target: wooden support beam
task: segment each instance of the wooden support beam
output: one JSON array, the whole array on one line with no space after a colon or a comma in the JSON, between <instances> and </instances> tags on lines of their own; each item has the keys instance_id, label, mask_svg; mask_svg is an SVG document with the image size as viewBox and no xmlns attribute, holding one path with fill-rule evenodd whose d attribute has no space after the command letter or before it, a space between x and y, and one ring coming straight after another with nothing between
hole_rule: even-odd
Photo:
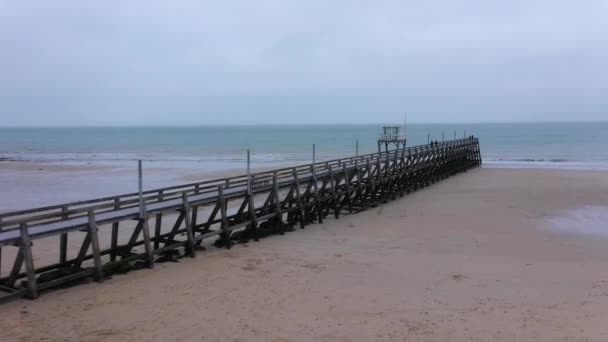
<instances>
[{"instance_id":1,"label":"wooden support beam","mask_svg":"<svg viewBox=\"0 0 608 342\"><path fill-rule=\"evenodd\" d=\"M311 169L312 171L312 181L314 192L315 203L317 218L319 223L323 223L323 216L320 198L319 190L318 185L318 181L315 170L313 165Z\"/></svg>"},{"instance_id":2,"label":"wooden support beam","mask_svg":"<svg viewBox=\"0 0 608 342\"><path fill-rule=\"evenodd\" d=\"M141 223L143 236L144 240L144 245L146 256L146 261L147 267L151 269L154 268L154 262L153 251L150 234L149 226L148 222L149 218L146 212L146 216L139 219L144 222Z\"/></svg>"},{"instance_id":3,"label":"wooden support beam","mask_svg":"<svg viewBox=\"0 0 608 342\"><path fill-rule=\"evenodd\" d=\"M334 209L334 215L336 219L339 219L340 215L340 213L338 205L338 195L336 189L336 183L334 177L333 169L331 165L328 165L329 177L330 191L332 199L331 201L333 209Z\"/></svg>"},{"instance_id":4,"label":"wooden support beam","mask_svg":"<svg viewBox=\"0 0 608 342\"><path fill-rule=\"evenodd\" d=\"M137 219L137 224L128 242L124 247L123 250L128 253L131 253L133 248L139 237L143 228L143 222L141 219Z\"/></svg>"},{"instance_id":5,"label":"wooden support beam","mask_svg":"<svg viewBox=\"0 0 608 342\"><path fill-rule=\"evenodd\" d=\"M349 213L352 213L353 211L351 200L350 177L349 179L348 171L346 165L347 164L343 164L343 172L345 192L345 196L344 201L348 207Z\"/></svg>"},{"instance_id":6,"label":"wooden support beam","mask_svg":"<svg viewBox=\"0 0 608 342\"><path fill-rule=\"evenodd\" d=\"M239 217L243 216L244 213L246 208L247 208L248 202L248 198L245 196L235 216Z\"/></svg>"},{"instance_id":7,"label":"wooden support beam","mask_svg":"<svg viewBox=\"0 0 608 342\"><path fill-rule=\"evenodd\" d=\"M261 207L262 209L266 209L270 207L274 200L274 192L272 191L271 190L266 198L266 199Z\"/></svg>"},{"instance_id":8,"label":"wooden support beam","mask_svg":"<svg viewBox=\"0 0 608 342\"><path fill-rule=\"evenodd\" d=\"M304 211L303 204L300 191L300 183L298 177L297 172L294 168L292 174L293 175L295 191L298 209L299 220L301 229L304 229L305 225L304 218Z\"/></svg>"},{"instance_id":9,"label":"wooden support beam","mask_svg":"<svg viewBox=\"0 0 608 342\"><path fill-rule=\"evenodd\" d=\"M305 185L306 183L304 192L301 197L302 197L304 217L305 221L307 224L314 221L314 220L311 213L315 210L314 205L314 201L311 202L310 200L312 196L313 182L311 181L307 181L306 180Z\"/></svg>"},{"instance_id":10,"label":"wooden support beam","mask_svg":"<svg viewBox=\"0 0 608 342\"><path fill-rule=\"evenodd\" d=\"M208 218L206 223L205 223L201 233L204 233L209 231L213 223L214 222L221 207L221 203L218 201L214 207ZM218 188L218 195L220 190Z\"/></svg>"},{"instance_id":11,"label":"wooden support beam","mask_svg":"<svg viewBox=\"0 0 608 342\"><path fill-rule=\"evenodd\" d=\"M388 193L386 187L386 183L384 171L386 169L382 167L380 159L376 159L376 177L377 183L379 187L378 190L382 199L382 203L387 203L388 199Z\"/></svg>"},{"instance_id":12,"label":"wooden support beam","mask_svg":"<svg viewBox=\"0 0 608 342\"><path fill-rule=\"evenodd\" d=\"M24 257L24 252L22 248L20 247L18 251L8 278L6 282L6 286L13 288L15 287L15 284L23 265Z\"/></svg>"},{"instance_id":13,"label":"wooden support beam","mask_svg":"<svg viewBox=\"0 0 608 342\"><path fill-rule=\"evenodd\" d=\"M162 224L163 214L164 213L160 212L156 214L155 221L154 245L154 249L158 249L160 245L160 238L162 230ZM164 199L164 193L161 189L158 196L159 201L163 201Z\"/></svg>"},{"instance_id":14,"label":"wooden support beam","mask_svg":"<svg viewBox=\"0 0 608 342\"><path fill-rule=\"evenodd\" d=\"M60 235L60 259L59 257L60 262L65 262L67 259L67 254L68 234L64 233ZM69 215L67 213L68 209L65 205L63 208L62 206L62 219L68 219Z\"/></svg>"},{"instance_id":15,"label":"wooden support beam","mask_svg":"<svg viewBox=\"0 0 608 342\"><path fill-rule=\"evenodd\" d=\"M182 202L185 222L186 226L187 244L187 254L192 258L196 257L196 253L194 243L194 239L192 223L190 220L189 211L190 210L188 200L186 193L182 193Z\"/></svg>"},{"instance_id":16,"label":"wooden support beam","mask_svg":"<svg viewBox=\"0 0 608 342\"><path fill-rule=\"evenodd\" d=\"M230 249L231 245L229 225L227 218L227 204L223 191L223 186L220 185L218 188L218 199L220 207L221 223L221 227L222 233L221 238L224 239L224 244L225 248Z\"/></svg>"},{"instance_id":17,"label":"wooden support beam","mask_svg":"<svg viewBox=\"0 0 608 342\"><path fill-rule=\"evenodd\" d=\"M75 267L81 267L83 261L85 260L86 254L88 250L91 243L91 236L89 231L87 229L87 233L83 241L80 249L74 264Z\"/></svg>"},{"instance_id":18,"label":"wooden support beam","mask_svg":"<svg viewBox=\"0 0 608 342\"><path fill-rule=\"evenodd\" d=\"M275 227L282 236L284 234L282 212L282 206L280 198L276 172L273 175L273 193L274 203L276 214L276 227Z\"/></svg>"},{"instance_id":19,"label":"wooden support beam","mask_svg":"<svg viewBox=\"0 0 608 342\"><path fill-rule=\"evenodd\" d=\"M186 214L183 210L183 205L182 208L178 217L173 227L168 236L167 241L165 244L171 244L174 242L175 236L185 218Z\"/></svg>"},{"instance_id":20,"label":"wooden support beam","mask_svg":"<svg viewBox=\"0 0 608 342\"><path fill-rule=\"evenodd\" d=\"M96 224L94 211L90 209L88 216L88 231L90 238L92 251L93 255L95 274L95 280L99 282L103 282L104 277L101 259L100 252L100 247L98 237L98 229Z\"/></svg>"},{"instance_id":21,"label":"wooden support beam","mask_svg":"<svg viewBox=\"0 0 608 342\"><path fill-rule=\"evenodd\" d=\"M198 212L198 207L197 205L193 205L191 209L192 213L191 214L191 223L192 227L196 227L197 226Z\"/></svg>"},{"instance_id":22,"label":"wooden support beam","mask_svg":"<svg viewBox=\"0 0 608 342\"><path fill-rule=\"evenodd\" d=\"M374 176L371 161L369 157L366 161L368 178L367 176L368 182L368 195L369 201L373 207L376 205L376 198L375 200L377 190L376 181Z\"/></svg>"},{"instance_id":23,"label":"wooden support beam","mask_svg":"<svg viewBox=\"0 0 608 342\"><path fill-rule=\"evenodd\" d=\"M20 225L21 244L20 247L22 250L23 261L25 266L27 278L27 294L30 299L36 299L38 296L38 292L37 283L33 260L32 249L32 245L28 231L27 224L24 223Z\"/></svg>"},{"instance_id":24,"label":"wooden support beam","mask_svg":"<svg viewBox=\"0 0 608 342\"><path fill-rule=\"evenodd\" d=\"M117 254L116 253L118 244L119 226L119 222L115 222L112 224L111 241L111 248L113 251L110 255L110 259L113 263L116 259ZM120 209L120 202L117 198L114 201L114 209L116 210Z\"/></svg>"},{"instance_id":25,"label":"wooden support beam","mask_svg":"<svg viewBox=\"0 0 608 342\"><path fill-rule=\"evenodd\" d=\"M258 223L256 215L256 212L254 200L254 195L251 191L251 189L248 190L247 199L249 212L250 222L250 226L252 230L253 228L254 234L254 241L259 241L259 236Z\"/></svg>"}]
</instances>

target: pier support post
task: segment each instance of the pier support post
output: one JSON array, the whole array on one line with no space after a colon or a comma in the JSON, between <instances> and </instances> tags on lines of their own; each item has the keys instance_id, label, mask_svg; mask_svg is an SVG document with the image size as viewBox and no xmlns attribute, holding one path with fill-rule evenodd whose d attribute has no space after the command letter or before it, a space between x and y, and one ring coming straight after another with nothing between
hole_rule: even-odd
<instances>
[{"instance_id":1,"label":"pier support post","mask_svg":"<svg viewBox=\"0 0 608 342\"><path fill-rule=\"evenodd\" d=\"M60 262L62 263L66 262L67 258L67 254L68 234L63 232L60 236ZM62 206L62 219L66 219L70 216L67 214L68 208L64 206L63 208Z\"/></svg>"},{"instance_id":2,"label":"pier support post","mask_svg":"<svg viewBox=\"0 0 608 342\"><path fill-rule=\"evenodd\" d=\"M332 166L328 164L329 176L330 189L332 198L331 203L332 201L332 206L334 210L334 215L336 219L338 219L340 215L340 211L338 205L338 198L337 194L335 181Z\"/></svg>"},{"instance_id":3,"label":"pier support post","mask_svg":"<svg viewBox=\"0 0 608 342\"><path fill-rule=\"evenodd\" d=\"M152 269L154 266L154 258L152 253L152 249L149 226L149 219L146 208L145 202L143 198L143 173L142 160L138 160L138 179L139 201L139 219L138 226L142 231L144 241L144 245L146 256L146 263L148 268Z\"/></svg>"},{"instance_id":4,"label":"pier support post","mask_svg":"<svg viewBox=\"0 0 608 342\"><path fill-rule=\"evenodd\" d=\"M138 186L139 194L138 192L139 202L139 217L143 217L144 215L144 210L143 189L143 175L142 164L142 160L138 160Z\"/></svg>"},{"instance_id":5,"label":"pier support post","mask_svg":"<svg viewBox=\"0 0 608 342\"><path fill-rule=\"evenodd\" d=\"M275 229L282 235L284 235L283 225L283 221L282 204L280 199L279 192L277 175L275 171L273 174L273 195L276 214L276 225Z\"/></svg>"},{"instance_id":6,"label":"pier support post","mask_svg":"<svg viewBox=\"0 0 608 342\"><path fill-rule=\"evenodd\" d=\"M27 294L30 299L36 299L38 296L38 292L37 283L33 261L32 249L32 245L29 234L27 224L21 224L20 227L21 243L20 247L23 260L25 264L27 278L28 290Z\"/></svg>"},{"instance_id":7,"label":"pier support post","mask_svg":"<svg viewBox=\"0 0 608 342\"><path fill-rule=\"evenodd\" d=\"M365 209L367 206L365 198L364 199L365 193L364 195L365 190L363 182L363 178L361 170L361 166L360 168L357 162L355 168L356 169L357 185L357 193L356 195L360 205L361 209Z\"/></svg>"},{"instance_id":8,"label":"pier support post","mask_svg":"<svg viewBox=\"0 0 608 342\"><path fill-rule=\"evenodd\" d=\"M323 222L323 215L322 211L320 198L318 184L318 180L316 176L316 146L317 145L313 144L313 163L311 166L311 170L313 186L315 203L317 215L318 222L321 223Z\"/></svg>"},{"instance_id":9,"label":"pier support post","mask_svg":"<svg viewBox=\"0 0 608 342\"><path fill-rule=\"evenodd\" d=\"M162 219L163 215L162 212L160 212L156 214L155 221L154 244L154 249L158 249L160 245L160 238L162 230ZM164 200L164 194L162 190L160 190L158 196L158 201L160 202Z\"/></svg>"},{"instance_id":10,"label":"pier support post","mask_svg":"<svg viewBox=\"0 0 608 342\"><path fill-rule=\"evenodd\" d=\"M143 220L142 225L142 230L144 241L144 246L146 255L146 259L147 267L151 269L154 268L154 257L152 251L152 244L150 235L149 222L149 218L147 214L146 213L146 217L141 220Z\"/></svg>"},{"instance_id":11,"label":"pier support post","mask_svg":"<svg viewBox=\"0 0 608 342\"><path fill-rule=\"evenodd\" d=\"M256 215L256 211L253 191L252 193L251 188L250 186L247 192L247 199L249 215L251 229L253 230L254 241L259 241L259 234L258 223Z\"/></svg>"},{"instance_id":12,"label":"pier support post","mask_svg":"<svg viewBox=\"0 0 608 342\"><path fill-rule=\"evenodd\" d=\"M352 213L353 211L351 200L351 195L350 180L346 165L347 164L343 164L343 174L344 180L345 196L344 200L348 207L349 213Z\"/></svg>"},{"instance_id":13,"label":"pier support post","mask_svg":"<svg viewBox=\"0 0 608 342\"><path fill-rule=\"evenodd\" d=\"M321 203L318 185L318 180L316 176L316 175L314 168L315 168L314 164L312 168L313 172L313 185L315 202L318 221L319 223L323 223L322 203Z\"/></svg>"},{"instance_id":14,"label":"pier support post","mask_svg":"<svg viewBox=\"0 0 608 342\"><path fill-rule=\"evenodd\" d=\"M300 188L300 184L297 173L296 169L294 168L292 172L293 177L294 181L295 191L299 217L300 227L302 229L304 229L305 225L304 218L304 208L302 200Z\"/></svg>"},{"instance_id":15,"label":"pier support post","mask_svg":"<svg viewBox=\"0 0 608 342\"><path fill-rule=\"evenodd\" d=\"M220 206L221 226L222 234L220 235L223 240L224 238L224 245L226 249L230 249L231 245L229 225L227 218L227 205L226 200L224 196L224 185L220 185L218 188L218 198Z\"/></svg>"},{"instance_id":16,"label":"pier support post","mask_svg":"<svg viewBox=\"0 0 608 342\"><path fill-rule=\"evenodd\" d=\"M187 241L186 246L187 252L186 254L193 258L197 255L196 254L194 243L193 229L191 220L190 215L190 210L187 197L187 195L184 191L182 194L182 206L183 210L186 229Z\"/></svg>"},{"instance_id":17,"label":"pier support post","mask_svg":"<svg viewBox=\"0 0 608 342\"><path fill-rule=\"evenodd\" d=\"M9 287L13 288L15 285L18 276L20 272L23 265L24 257L24 250L20 245L11 270L11 271L7 280L5 284Z\"/></svg>"},{"instance_id":18,"label":"pier support post","mask_svg":"<svg viewBox=\"0 0 608 342\"><path fill-rule=\"evenodd\" d=\"M111 241L111 248L112 250L110 254L110 260L115 262L117 254L116 252L118 243L119 226L119 222L115 222L112 224ZM116 210L120 209L120 201L118 198L114 200L114 209Z\"/></svg>"},{"instance_id":19,"label":"pier support post","mask_svg":"<svg viewBox=\"0 0 608 342\"><path fill-rule=\"evenodd\" d=\"M381 192L381 196L382 200L383 203L387 203L388 199L388 195L386 187L386 183L384 175L384 171L382 167L379 157L376 161L376 171L377 183L379 187L379 192Z\"/></svg>"},{"instance_id":20,"label":"pier support post","mask_svg":"<svg viewBox=\"0 0 608 342\"><path fill-rule=\"evenodd\" d=\"M104 277L101 259L100 251L100 247L98 237L98 229L96 224L93 210L89 210L88 215L88 234L90 238L90 244L92 249L93 257L95 272L94 277L97 282L103 282Z\"/></svg>"}]
</instances>

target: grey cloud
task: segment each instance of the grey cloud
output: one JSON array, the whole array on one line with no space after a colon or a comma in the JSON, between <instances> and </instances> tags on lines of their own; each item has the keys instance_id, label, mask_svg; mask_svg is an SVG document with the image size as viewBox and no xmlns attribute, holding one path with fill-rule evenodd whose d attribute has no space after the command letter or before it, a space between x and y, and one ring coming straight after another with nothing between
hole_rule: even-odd
<instances>
[{"instance_id":1,"label":"grey cloud","mask_svg":"<svg viewBox=\"0 0 608 342\"><path fill-rule=\"evenodd\" d=\"M355 122L399 121L405 109L413 122L605 120L608 101L604 95L608 85L608 49L606 45L608 4L604 1L377 1L181 1L172 2L150 1L107 2L63 1L16 1L0 3L0 125L84 125L189 124Z\"/></svg>"}]
</instances>

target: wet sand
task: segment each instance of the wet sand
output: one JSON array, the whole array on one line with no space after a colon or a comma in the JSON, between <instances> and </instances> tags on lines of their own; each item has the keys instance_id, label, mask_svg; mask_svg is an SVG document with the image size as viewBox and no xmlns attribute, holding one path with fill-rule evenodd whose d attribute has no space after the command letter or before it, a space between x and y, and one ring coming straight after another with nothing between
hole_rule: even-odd
<instances>
[{"instance_id":1,"label":"wet sand","mask_svg":"<svg viewBox=\"0 0 608 342\"><path fill-rule=\"evenodd\" d=\"M3 161L0 165L0 212L6 212L103 197L138 192L137 169L136 165L127 166L123 165L85 164ZM246 173L245 168L237 168L218 171L202 169L182 169L144 165L144 190L148 190L200 181L240 175ZM263 169L254 168L252 173Z\"/></svg>"},{"instance_id":2,"label":"wet sand","mask_svg":"<svg viewBox=\"0 0 608 342\"><path fill-rule=\"evenodd\" d=\"M364 212L310 226L305 229L224 250L212 249L176 263L157 264L155 270L142 270L116 276L101 284L93 283L46 292L36 301L18 300L0 306L0 341L401 341L608 341L608 238L597 232L597 221L588 233L553 226L573 217L567 213L591 206L595 211L608 207L608 173L576 171L536 170L476 169L449 179L403 198ZM579 214L577 224L584 230L584 224Z\"/></svg>"}]
</instances>

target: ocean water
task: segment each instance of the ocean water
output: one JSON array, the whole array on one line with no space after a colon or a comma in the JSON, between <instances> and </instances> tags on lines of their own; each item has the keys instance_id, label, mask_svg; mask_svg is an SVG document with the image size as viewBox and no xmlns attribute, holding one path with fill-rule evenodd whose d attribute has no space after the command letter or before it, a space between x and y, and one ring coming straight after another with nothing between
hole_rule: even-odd
<instances>
[{"instance_id":1,"label":"ocean water","mask_svg":"<svg viewBox=\"0 0 608 342\"><path fill-rule=\"evenodd\" d=\"M252 150L252 162L254 166L264 166L306 163L312 160L312 143L316 144L317 160L321 160L354 155L358 139L360 153L374 152L377 148L376 140L383 124L369 125L236 126L150 127L81 127L59 128L0 128L0 160L8 160L79 164L99 164L132 165L136 159L143 159L147 164L162 167L216 170L241 167L244 162L247 148ZM480 138L482 155L485 166L607 170L608 166L608 122L600 123L528 123L498 124L410 124L407 128L408 146L426 144L428 135L433 140L447 140L466 135L474 135Z\"/></svg>"}]
</instances>

